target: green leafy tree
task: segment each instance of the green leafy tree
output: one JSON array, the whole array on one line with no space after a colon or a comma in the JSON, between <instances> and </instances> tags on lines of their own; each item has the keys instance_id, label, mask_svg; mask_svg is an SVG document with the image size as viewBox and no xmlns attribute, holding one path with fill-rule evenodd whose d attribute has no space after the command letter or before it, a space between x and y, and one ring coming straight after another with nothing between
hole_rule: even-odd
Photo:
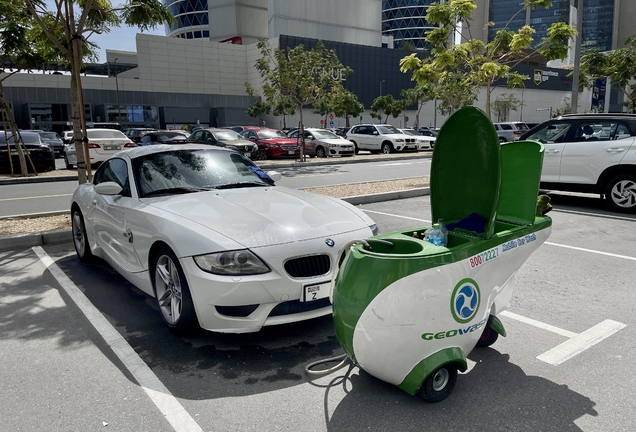
<instances>
[{"instance_id":1,"label":"green leafy tree","mask_svg":"<svg viewBox=\"0 0 636 432\"><path fill-rule=\"evenodd\" d=\"M591 49L581 56L581 62L580 73L581 81L591 87L597 79L609 77L613 83L620 87L625 97L628 101L623 104L628 109L630 113L636 113L636 36L631 36L625 40L625 47L608 52L601 52L596 49Z\"/></svg>"},{"instance_id":2,"label":"green leafy tree","mask_svg":"<svg viewBox=\"0 0 636 432\"><path fill-rule=\"evenodd\" d=\"M343 87L339 77L350 73L351 69L342 65L334 50L327 50L322 41L318 41L315 47L307 51L303 45L299 45L293 48L288 47L284 49L278 48L272 49L268 40L264 39L259 41L257 45L261 52L261 57L256 63L256 68L259 72L263 80L263 92L268 100L273 100L281 96L288 98L299 112L301 133L301 160L306 161L305 153L303 107L316 104L319 100Z\"/></svg>"},{"instance_id":3,"label":"green leafy tree","mask_svg":"<svg viewBox=\"0 0 636 432\"><path fill-rule=\"evenodd\" d=\"M508 116L510 111L517 111L519 107L521 107L523 103L513 94L504 92L497 97L492 105L492 107L495 112L497 117L497 121L503 122L508 120Z\"/></svg>"},{"instance_id":4,"label":"green leafy tree","mask_svg":"<svg viewBox=\"0 0 636 432\"><path fill-rule=\"evenodd\" d=\"M548 60L566 58L568 48L567 44L577 33L574 28L562 22L553 23L547 30L545 38L536 44L533 37L535 30L526 24L517 31L508 30L508 26L498 31L491 42L487 43L471 37L470 19L477 6L473 0L450 0L441 4L435 3L428 9L426 17L427 22L439 26L427 34L427 42L433 46L430 58L420 60L415 53L402 59L400 65L402 72L414 71L413 79L419 82L422 77L436 75L441 87L448 88L454 82L475 87L475 91L482 86L486 87L486 113L490 116L491 95L496 81L505 80L509 88L524 87L523 75L511 70L537 52ZM550 8L551 0L525 0L517 12L510 21L528 8ZM458 29L458 24L462 22L462 44L450 44L451 37ZM422 69L422 73L414 73ZM487 25L493 26L494 22Z\"/></svg>"},{"instance_id":5,"label":"green leafy tree","mask_svg":"<svg viewBox=\"0 0 636 432\"><path fill-rule=\"evenodd\" d=\"M333 100L333 96L331 93L318 100L314 105L313 113L324 116L323 123L326 128L328 118L328 114L332 112Z\"/></svg>"},{"instance_id":6,"label":"green leafy tree","mask_svg":"<svg viewBox=\"0 0 636 432\"><path fill-rule=\"evenodd\" d=\"M360 102L355 94L347 90L343 89L336 93L333 99L333 112L336 117L345 117L345 127L350 127L350 117L358 117L365 109L364 105Z\"/></svg>"},{"instance_id":7,"label":"green leafy tree","mask_svg":"<svg viewBox=\"0 0 636 432\"><path fill-rule=\"evenodd\" d=\"M3 132L7 146L7 151L11 154L7 132L11 132L14 143L14 148L18 156L22 176L28 176L27 163L27 157L33 172L37 173L28 153L23 146L23 141L8 100L5 95L3 89L4 81L23 70L28 70L39 67L45 63L58 60L54 55L47 58L46 52L39 43L38 29L33 27L31 18L25 8L23 0L0 0L0 122L3 126ZM10 173L14 175L13 159L9 157Z\"/></svg>"},{"instance_id":8,"label":"green leafy tree","mask_svg":"<svg viewBox=\"0 0 636 432\"><path fill-rule=\"evenodd\" d=\"M407 101L403 99L399 100L394 99L390 93L386 95L377 97L374 101L371 107L371 117L376 118L382 121L382 117L385 116L383 123L387 123L389 115L396 119L406 107Z\"/></svg>"},{"instance_id":9,"label":"green leafy tree","mask_svg":"<svg viewBox=\"0 0 636 432\"><path fill-rule=\"evenodd\" d=\"M247 82L245 82L246 92L250 97L254 98L254 102L249 106L246 112L250 117L259 118L259 126L264 125L264 115L269 114L271 110L271 105L258 96L252 86Z\"/></svg>"},{"instance_id":10,"label":"green leafy tree","mask_svg":"<svg viewBox=\"0 0 636 432\"><path fill-rule=\"evenodd\" d=\"M79 183L84 183L91 177L90 164L86 163L87 146L85 142L81 145L82 130L86 130L81 74L83 61L98 47L88 39L94 34L104 34L109 32L111 28L124 25L136 27L143 31L160 25L172 23L176 20L160 0L127 0L118 7L114 7L109 0L54 0L47 2L52 4L51 11L44 0L23 0L23 4L28 10L30 15L66 62L71 73L70 96L74 136L77 150L77 159Z\"/></svg>"},{"instance_id":11,"label":"green leafy tree","mask_svg":"<svg viewBox=\"0 0 636 432\"><path fill-rule=\"evenodd\" d=\"M278 95L271 104L273 108L273 115L283 117L283 129L287 129L286 122L286 115L294 115L296 112L296 108L290 98L282 95Z\"/></svg>"},{"instance_id":12,"label":"green leafy tree","mask_svg":"<svg viewBox=\"0 0 636 432\"><path fill-rule=\"evenodd\" d=\"M407 105L417 104L417 108L415 120L415 129L419 128L419 118L422 107L428 102L437 97L438 92L436 86L430 82L425 84L416 84L416 86L408 89L402 90L401 94L407 101Z\"/></svg>"}]
</instances>

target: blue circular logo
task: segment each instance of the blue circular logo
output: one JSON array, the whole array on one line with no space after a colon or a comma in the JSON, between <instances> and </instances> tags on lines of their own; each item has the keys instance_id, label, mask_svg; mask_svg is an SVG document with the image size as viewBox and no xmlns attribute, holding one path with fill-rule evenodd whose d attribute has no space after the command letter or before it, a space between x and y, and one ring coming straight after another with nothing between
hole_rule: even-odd
<instances>
[{"instance_id":1,"label":"blue circular logo","mask_svg":"<svg viewBox=\"0 0 636 432\"><path fill-rule=\"evenodd\" d=\"M329 247L333 247L335 244L335 242L331 239L329 238L325 240L325 242Z\"/></svg>"},{"instance_id":2,"label":"blue circular logo","mask_svg":"<svg viewBox=\"0 0 636 432\"><path fill-rule=\"evenodd\" d=\"M452 294L450 307L453 317L457 322L462 324L467 323L474 318L479 308L480 302L480 291L476 282L470 278L466 278L459 282L455 287Z\"/></svg>"}]
</instances>

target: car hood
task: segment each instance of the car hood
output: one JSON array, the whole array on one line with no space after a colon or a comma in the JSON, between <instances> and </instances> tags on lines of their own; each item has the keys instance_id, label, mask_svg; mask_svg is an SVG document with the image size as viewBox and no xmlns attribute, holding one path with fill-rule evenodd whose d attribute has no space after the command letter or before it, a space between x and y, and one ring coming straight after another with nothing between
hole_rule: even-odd
<instances>
[{"instance_id":1,"label":"car hood","mask_svg":"<svg viewBox=\"0 0 636 432\"><path fill-rule=\"evenodd\" d=\"M264 141L268 143L277 144L298 144L299 142L297 139L293 138L269 138L265 139L260 139L260 141Z\"/></svg>"},{"instance_id":2,"label":"car hood","mask_svg":"<svg viewBox=\"0 0 636 432\"><path fill-rule=\"evenodd\" d=\"M320 139L316 141L318 141L327 144L332 144L344 146L348 146L347 145L351 146L354 144L350 141L345 139Z\"/></svg>"},{"instance_id":3,"label":"car hood","mask_svg":"<svg viewBox=\"0 0 636 432\"><path fill-rule=\"evenodd\" d=\"M249 140L219 140L220 143L227 146L235 146L237 147L242 146L246 146L253 147L255 143Z\"/></svg>"},{"instance_id":4,"label":"car hood","mask_svg":"<svg viewBox=\"0 0 636 432\"><path fill-rule=\"evenodd\" d=\"M275 186L271 187L245 188L204 192L172 196L141 199L145 203L184 218L192 223L191 228L196 230L196 225L202 225L227 237L249 248L287 243L323 237L327 238L336 234L358 230L369 227L358 210L341 200L288 188Z\"/></svg>"},{"instance_id":5,"label":"car hood","mask_svg":"<svg viewBox=\"0 0 636 432\"><path fill-rule=\"evenodd\" d=\"M47 139L42 141L44 141L44 143L51 144L57 144L62 145L63 143L63 141L62 140L52 139Z\"/></svg>"}]
</instances>

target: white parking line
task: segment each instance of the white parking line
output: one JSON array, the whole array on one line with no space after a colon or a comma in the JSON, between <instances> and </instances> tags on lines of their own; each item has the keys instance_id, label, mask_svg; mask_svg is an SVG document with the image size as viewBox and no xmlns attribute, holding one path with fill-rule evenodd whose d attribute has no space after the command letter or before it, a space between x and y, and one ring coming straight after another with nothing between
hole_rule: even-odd
<instances>
[{"instance_id":1,"label":"white parking line","mask_svg":"<svg viewBox=\"0 0 636 432\"><path fill-rule=\"evenodd\" d=\"M524 323L545 330L570 338L572 338L579 335L577 333L571 332L536 320L529 318L513 313L509 311L502 311L499 315L507 317Z\"/></svg>"},{"instance_id":2,"label":"white parking line","mask_svg":"<svg viewBox=\"0 0 636 432\"><path fill-rule=\"evenodd\" d=\"M545 242L546 245L560 247L580 251L603 255L623 259L629 260L636 261L636 257L632 257L623 255L616 254L600 251L589 249L572 246L560 244L549 242Z\"/></svg>"},{"instance_id":3,"label":"white parking line","mask_svg":"<svg viewBox=\"0 0 636 432\"><path fill-rule=\"evenodd\" d=\"M537 359L553 365L558 365L600 342L613 334L626 327L626 325L612 320L606 320L548 351L538 356Z\"/></svg>"},{"instance_id":4,"label":"white parking line","mask_svg":"<svg viewBox=\"0 0 636 432\"><path fill-rule=\"evenodd\" d=\"M423 219L404 216L393 214L382 212L365 209L362 209L364 212L377 214L394 217L421 222L430 223L431 221Z\"/></svg>"},{"instance_id":5,"label":"white parking line","mask_svg":"<svg viewBox=\"0 0 636 432\"><path fill-rule=\"evenodd\" d=\"M95 328L134 377L176 432L202 432L201 428L153 372L138 355L121 335L56 264L41 247L37 246L32 248L46 267Z\"/></svg>"}]
</instances>

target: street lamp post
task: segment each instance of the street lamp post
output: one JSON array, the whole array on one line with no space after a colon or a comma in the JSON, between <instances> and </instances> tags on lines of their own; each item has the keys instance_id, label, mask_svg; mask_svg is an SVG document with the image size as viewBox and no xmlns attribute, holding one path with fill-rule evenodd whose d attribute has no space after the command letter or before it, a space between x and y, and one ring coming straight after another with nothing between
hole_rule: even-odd
<instances>
[{"instance_id":1,"label":"street lamp post","mask_svg":"<svg viewBox=\"0 0 636 432\"><path fill-rule=\"evenodd\" d=\"M118 82L118 78L116 66L118 58L114 58L114 71L116 82L116 97L118 109L118 122L120 121L121 117L121 112L119 94Z\"/></svg>"}]
</instances>

